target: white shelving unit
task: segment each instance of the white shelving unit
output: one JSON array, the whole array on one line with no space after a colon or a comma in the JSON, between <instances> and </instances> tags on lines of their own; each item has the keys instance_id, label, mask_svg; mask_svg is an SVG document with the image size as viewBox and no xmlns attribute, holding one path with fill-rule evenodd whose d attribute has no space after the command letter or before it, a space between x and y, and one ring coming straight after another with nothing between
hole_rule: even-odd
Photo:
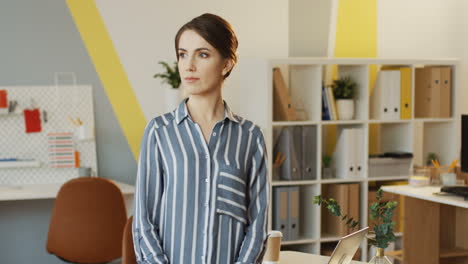
<instances>
[{"instance_id":1,"label":"white shelving unit","mask_svg":"<svg viewBox=\"0 0 468 264\"><path fill-rule=\"evenodd\" d=\"M460 119L458 103L458 60L454 59L370 59L312 58L286 58L282 59L245 59L240 62L239 68L242 84L243 104L238 114L246 116L262 127L265 136L269 158L269 175L272 189L278 186L300 186L300 234L298 240L283 242L282 249L295 250L320 254L321 243L339 241L339 237L321 233L321 208L313 204L314 195L322 194L322 185L353 182L360 184L360 226L368 226L368 191L370 182L407 180L407 177L369 177L368 172L369 138L369 126L380 124L380 134L378 142L381 152L398 150L414 153L416 163L430 152L438 152L441 164L448 164L459 156L460 128ZM280 127L305 125L316 126L316 145L318 149L316 176L314 180L298 181L281 181L273 180L273 130ZM410 67L412 71L412 105L411 118L404 120L370 120L370 79L371 65L382 66L395 66ZM329 126L339 129L356 127L364 128L365 144L359 147L360 153L365 159L364 170L366 177L350 179L321 179L321 158L326 148L327 136L326 131ZM452 105L450 118L415 118L415 68L426 66L450 66L452 70ZM321 121L321 84L325 74L325 66L336 65L338 76L350 75L358 84L358 91L355 103L355 120L345 121ZM280 68L287 83L294 104L297 100L301 100L308 116L305 121L273 121L273 91L272 72L274 67ZM368 246L365 241L361 246L362 260L367 261ZM271 201L268 228L272 230L272 209L274 205Z\"/></svg>"}]
</instances>

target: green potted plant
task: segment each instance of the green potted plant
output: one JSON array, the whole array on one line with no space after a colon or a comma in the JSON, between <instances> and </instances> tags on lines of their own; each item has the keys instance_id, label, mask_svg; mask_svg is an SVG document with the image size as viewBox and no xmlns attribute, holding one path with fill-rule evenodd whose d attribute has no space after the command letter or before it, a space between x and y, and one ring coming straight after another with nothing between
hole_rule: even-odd
<instances>
[{"instance_id":1,"label":"green potted plant","mask_svg":"<svg viewBox=\"0 0 468 264\"><path fill-rule=\"evenodd\" d=\"M332 88L334 97L336 101L336 105L339 119L342 120L350 120L354 118L354 99L356 95L357 83L349 76L345 76L340 78L333 81Z\"/></svg>"},{"instance_id":2,"label":"green potted plant","mask_svg":"<svg viewBox=\"0 0 468 264\"><path fill-rule=\"evenodd\" d=\"M392 264L385 255L384 252L388 245L395 240L395 236L393 230L395 223L392 219L397 205L396 201L381 202L382 194L382 189L377 190L377 202L372 203L369 208L370 212L370 218L374 226L373 230L368 233L368 243L377 248L376 254L369 263L373 263ZM336 200L332 198L324 198L320 195L314 196L314 204L326 207L330 213L337 217L340 217L342 221L346 221L346 225L352 229L357 228L359 222L347 215L342 215L340 206Z\"/></svg>"},{"instance_id":3,"label":"green potted plant","mask_svg":"<svg viewBox=\"0 0 468 264\"><path fill-rule=\"evenodd\" d=\"M172 68L168 63L163 61L157 62L164 67L165 71L166 72L154 74L154 78L158 78L162 79L162 83L170 84L171 89L166 90L166 102L170 108L174 108L178 105L181 98L181 94L180 89L181 80L178 68L177 62L175 62Z\"/></svg>"},{"instance_id":4,"label":"green potted plant","mask_svg":"<svg viewBox=\"0 0 468 264\"><path fill-rule=\"evenodd\" d=\"M328 179L333 178L333 171L331 167L332 156L330 155L324 155L322 158L322 167L323 165L322 172L322 178L324 179Z\"/></svg>"}]
</instances>

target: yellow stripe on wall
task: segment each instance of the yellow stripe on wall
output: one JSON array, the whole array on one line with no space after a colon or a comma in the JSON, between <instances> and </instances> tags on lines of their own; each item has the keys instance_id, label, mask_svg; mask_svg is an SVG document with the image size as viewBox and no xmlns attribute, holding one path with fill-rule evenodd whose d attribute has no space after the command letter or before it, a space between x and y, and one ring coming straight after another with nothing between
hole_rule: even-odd
<instances>
[{"instance_id":1,"label":"yellow stripe on wall","mask_svg":"<svg viewBox=\"0 0 468 264\"><path fill-rule=\"evenodd\" d=\"M334 57L363 58L372 58L377 57L377 0L338 0ZM336 126L327 126L324 132L329 135L325 153L333 153L336 141ZM375 153L378 149L378 126L370 126L369 129L370 140L369 145L369 153ZM369 77L370 75L369 85L370 93L374 84L377 73L377 66L372 64L369 68ZM337 70L335 66L332 73L335 79L337 75Z\"/></svg>"},{"instance_id":2,"label":"yellow stripe on wall","mask_svg":"<svg viewBox=\"0 0 468 264\"><path fill-rule=\"evenodd\" d=\"M136 160L138 159L140 142L146 123L145 118L122 65L94 1L92 0L66 0L67 4L76 25L78 29L103 86L109 99L132 152Z\"/></svg>"}]
</instances>

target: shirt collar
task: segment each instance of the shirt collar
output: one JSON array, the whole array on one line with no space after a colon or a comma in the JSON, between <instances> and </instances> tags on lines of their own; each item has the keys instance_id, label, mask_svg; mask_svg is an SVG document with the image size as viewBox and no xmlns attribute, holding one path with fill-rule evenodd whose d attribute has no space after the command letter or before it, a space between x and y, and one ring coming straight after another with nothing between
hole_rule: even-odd
<instances>
[{"instance_id":1,"label":"shirt collar","mask_svg":"<svg viewBox=\"0 0 468 264\"><path fill-rule=\"evenodd\" d=\"M176 124L180 124L185 118L190 117L189 112L187 108L186 101L187 103L188 98L185 98L179 105L175 110L175 114ZM223 101L225 108L224 120L228 119L234 122L239 123L239 121L230 108L224 99Z\"/></svg>"}]
</instances>

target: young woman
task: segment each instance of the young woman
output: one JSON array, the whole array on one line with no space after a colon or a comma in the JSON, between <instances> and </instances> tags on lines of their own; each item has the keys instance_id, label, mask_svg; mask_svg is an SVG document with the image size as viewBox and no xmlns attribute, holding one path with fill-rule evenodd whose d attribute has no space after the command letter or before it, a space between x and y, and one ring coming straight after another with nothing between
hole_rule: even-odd
<instances>
[{"instance_id":1,"label":"young woman","mask_svg":"<svg viewBox=\"0 0 468 264\"><path fill-rule=\"evenodd\" d=\"M201 263L218 264L241 263L261 263L265 249L267 234L267 210L269 202L269 183L267 175L267 156L263 134L258 126L232 112L222 97L222 86L237 61L236 53L238 41L229 23L220 17L212 14L204 14L183 25L176 35L175 44L179 70L183 85L189 95L175 110L152 119L146 127L141 147L136 186L133 234L136 255L139 263Z\"/></svg>"}]
</instances>

